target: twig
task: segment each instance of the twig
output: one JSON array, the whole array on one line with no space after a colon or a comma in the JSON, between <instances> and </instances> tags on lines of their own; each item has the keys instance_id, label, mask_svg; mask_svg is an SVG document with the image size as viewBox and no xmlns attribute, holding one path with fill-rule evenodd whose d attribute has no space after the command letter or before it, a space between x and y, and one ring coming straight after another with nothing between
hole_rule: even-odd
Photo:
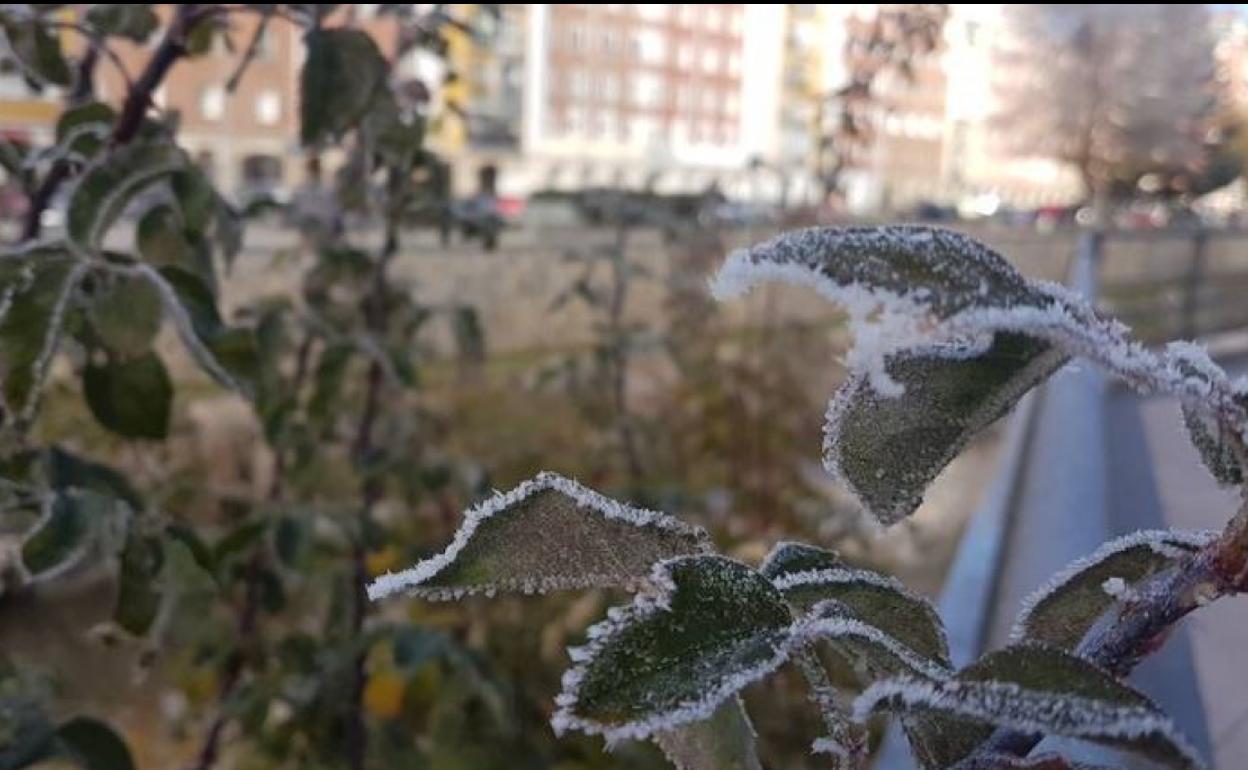
<instances>
[{"instance_id":1,"label":"twig","mask_svg":"<svg viewBox=\"0 0 1248 770\"><path fill-rule=\"evenodd\" d=\"M1118 677L1126 677L1142 659L1162 646L1173 625L1195 610L1221 597L1248 591L1248 503L1245 503L1218 540L1174 567L1152 578L1136 588L1130 599L1118 603L1091 628L1076 648L1075 654L1103 668ZM999 728L991 738L979 747L975 754L1010 754L1024 757L1039 743L1043 736Z\"/></svg>"},{"instance_id":2,"label":"twig","mask_svg":"<svg viewBox=\"0 0 1248 770\"><path fill-rule=\"evenodd\" d=\"M262 13L244 53L230 77L226 82L225 89L228 93L234 93L240 83L245 71L258 55L266 33L269 22L273 16L272 11Z\"/></svg>"},{"instance_id":3,"label":"twig","mask_svg":"<svg viewBox=\"0 0 1248 770\"><path fill-rule=\"evenodd\" d=\"M354 597L351 632L353 637L360 634L366 621L368 609L367 586L369 578L365 561L366 554L364 537L371 523L372 512L383 491L380 482L368 467L373 451L374 431L381 405L382 387L385 381L385 366L375 357L368 367L364 407L352 451L362 473L359 528L352 551L352 585ZM386 332L387 324L388 267L398 252L399 204L393 201L388 212L384 243L375 264L372 284L363 306L366 327L373 336L379 338ZM355 657L351 693L347 711L349 715L345 748L349 769L364 770L367 736L363 713L363 695L366 682L366 650L361 650ZM401 180L398 172L391 170L389 182L393 199L398 197L395 190Z\"/></svg>"}]
</instances>

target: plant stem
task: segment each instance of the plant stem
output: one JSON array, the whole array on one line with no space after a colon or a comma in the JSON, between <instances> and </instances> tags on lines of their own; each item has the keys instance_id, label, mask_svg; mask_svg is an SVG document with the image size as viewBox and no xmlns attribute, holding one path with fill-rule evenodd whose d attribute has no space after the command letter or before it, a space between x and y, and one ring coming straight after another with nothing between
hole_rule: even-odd
<instances>
[{"instance_id":1,"label":"plant stem","mask_svg":"<svg viewBox=\"0 0 1248 770\"><path fill-rule=\"evenodd\" d=\"M622 219L617 226L612 263L612 291L608 308L609 358L613 405L616 415L616 424L624 454L631 483L635 488L641 484L644 472L632 417L629 408L627 393L629 366L631 355L627 333L624 327L624 314L630 281L627 258L629 224Z\"/></svg>"},{"instance_id":2,"label":"plant stem","mask_svg":"<svg viewBox=\"0 0 1248 770\"><path fill-rule=\"evenodd\" d=\"M137 134L153 96L176 61L186 54L186 39L195 26L209 15L213 6L190 5L178 5L173 20L139 78L130 86L120 115L112 133L110 144L115 146L127 143ZM43 215L60 187L69 177L73 167L64 161L57 161L32 196L23 229L22 241L36 240L41 235ZM90 89L83 92L84 81L90 81L98 55L97 47L93 45L88 48L79 69L79 80L72 94L85 100L91 98L94 86L84 86Z\"/></svg>"},{"instance_id":3,"label":"plant stem","mask_svg":"<svg viewBox=\"0 0 1248 770\"><path fill-rule=\"evenodd\" d=\"M351 621L351 636L357 638L362 631L368 614L366 551L365 536L371 525L372 511L382 493L381 481L369 469L374 448L374 431L380 408L385 375L383 362L375 358L369 364L366 383L365 402L352 452L362 473L359 530L352 548L352 585L354 600ZM387 215L384 243L375 264L371 290L364 300L364 317L367 330L375 339L384 336L388 323L387 295L389 290L388 268L398 251L399 205L395 201ZM363 711L363 695L367 677L366 666L367 650L363 649L357 653L353 666L353 677L350 699L347 709L348 719L345 751L350 770L363 770L367 746L367 734ZM393 199L398 197L394 192L400 181L400 174L392 169L389 181Z\"/></svg>"}]
</instances>

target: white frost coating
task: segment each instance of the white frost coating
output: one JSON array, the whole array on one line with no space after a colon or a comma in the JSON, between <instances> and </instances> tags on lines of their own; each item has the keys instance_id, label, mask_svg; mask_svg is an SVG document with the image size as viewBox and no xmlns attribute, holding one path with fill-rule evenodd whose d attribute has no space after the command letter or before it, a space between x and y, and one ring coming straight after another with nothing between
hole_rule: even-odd
<instances>
[{"instance_id":1,"label":"white frost coating","mask_svg":"<svg viewBox=\"0 0 1248 770\"><path fill-rule=\"evenodd\" d=\"M40 353L33 365L34 374L26 402L19 413L23 421L33 419L50 365L58 347L60 336L63 330L64 315L79 282L87 270L87 263L78 262L67 274L48 323Z\"/></svg>"},{"instance_id":2,"label":"white frost coating","mask_svg":"<svg viewBox=\"0 0 1248 770\"><path fill-rule=\"evenodd\" d=\"M129 196L133 190L140 188L158 178L186 168L186 162L180 153L172 158L153 166L142 168L140 172L129 175L111 189L97 207L86 236L86 243L78 243L70 233L69 243L75 250L88 253L97 246L106 232L115 223L115 215L109 215L124 197ZM106 153L103 157L83 172L76 183L69 197L71 209L80 187L89 179L92 173L112 161L113 156Z\"/></svg>"},{"instance_id":3,"label":"white frost coating","mask_svg":"<svg viewBox=\"0 0 1248 770\"><path fill-rule=\"evenodd\" d=\"M1119 553L1143 545L1166 558L1177 559L1189 555L1190 551L1205 547L1217 538L1218 532L1211 530L1190 531L1176 530L1141 530L1104 543L1091 554L1076 560L1050 578L1048 582L1024 599L1010 635L1010 642L1017 642L1025 638L1030 617L1037 605L1086 570Z\"/></svg>"},{"instance_id":4,"label":"white frost coating","mask_svg":"<svg viewBox=\"0 0 1248 770\"><path fill-rule=\"evenodd\" d=\"M656 734L709 718L722 703L748 685L772 673L786 661L795 645L787 643L793 639L792 627L785 631L785 640L774 647L772 656L753 667L724 678L699 693L697 697L668 710L655 713L638 720L618 725L607 725L572 713L579 703L578 691L588 665L621 631L670 608L670 599L676 588L671 575L671 568L688 557L678 557L655 564L649 581L656 589L652 592L640 594L614 618L609 618L590 628L588 645L576 652L581 661L564 672L562 679L562 691L556 700L557 709L550 722L557 735L561 735L570 730L578 730L587 734L604 736L609 745L622 740L650 738Z\"/></svg>"},{"instance_id":5,"label":"white frost coating","mask_svg":"<svg viewBox=\"0 0 1248 770\"><path fill-rule=\"evenodd\" d=\"M368 587L368 597L374 601L396 593L416 588L450 566L468 544L477 528L484 522L497 515L505 515L508 510L537 493L546 490L557 491L571 498L580 506L612 520L620 521L641 528L652 527L694 537L710 548L704 531L661 512L629 506L602 495L572 480L550 472L543 472L531 480L527 480L507 493L499 493L466 511L463 522L448 547L441 553L402 571L378 576ZM533 586L534 591L589 587L600 582L590 577L570 582L551 579ZM434 599L460 597L470 592L466 589L438 589L421 594ZM668 579L666 585L673 587Z\"/></svg>"},{"instance_id":6,"label":"white frost coating","mask_svg":"<svg viewBox=\"0 0 1248 770\"><path fill-rule=\"evenodd\" d=\"M932 312L931 293L917 288L904 294L891 289L851 282L841 283L820 271L824 250L846 249L856 238L865 252L876 245L920 252L939 233L943 248L964 251L968 262L991 271L1002 267L991 264L993 252L964 236L929 229L882 228L878 231L815 229L786 234L760 245L731 253L712 282L712 293L721 300L739 296L760 283L772 281L808 286L848 310L855 343L847 358L852 374L884 396L899 394L899 387L885 372L885 357L899 350L1002 331L1023 333L1049 342L1068 354L1090 358L1143 394L1170 393L1188 400L1197 400L1236 423L1248 438L1248 406L1235 400L1237 389L1199 346L1179 342L1156 354L1130 338L1128 328L1116 320L1100 317L1083 296L1054 283L1027 281L1016 274L1008 279L1022 281L1036 301L1002 299L1000 305L972 304L941 319ZM844 406L833 402L828 407L829 425ZM827 460L825 440L825 461L834 472L835 460ZM981 284L979 295L991 303Z\"/></svg>"},{"instance_id":7,"label":"white frost coating","mask_svg":"<svg viewBox=\"0 0 1248 770\"><path fill-rule=\"evenodd\" d=\"M246 393L248 389L224 368L196 333L193 322L177 295L176 291L158 271L146 264L139 264L118 270L122 272L131 272L142 276L151 282L159 292L165 310L173 321L179 337L198 364L212 377L226 386L241 393Z\"/></svg>"},{"instance_id":8,"label":"white frost coating","mask_svg":"<svg viewBox=\"0 0 1248 770\"><path fill-rule=\"evenodd\" d=\"M813 741L811 748L811 753L817 755L821 754L834 756L843 762L850 762L859 758L857 754L852 751L834 738L822 737Z\"/></svg>"},{"instance_id":9,"label":"white frost coating","mask_svg":"<svg viewBox=\"0 0 1248 770\"><path fill-rule=\"evenodd\" d=\"M1134 594L1124 579L1120 577L1112 577L1105 580L1102 584L1102 589L1106 594L1115 599L1121 601L1130 599Z\"/></svg>"},{"instance_id":10,"label":"white frost coating","mask_svg":"<svg viewBox=\"0 0 1248 770\"><path fill-rule=\"evenodd\" d=\"M784 574L772 581L774 586L781 591L801 586L818 585L836 585L856 583L867 584L889 590L902 595L912 601L929 606L927 600L914 593L896 578L869 570L846 568L834 568L830 569L816 569Z\"/></svg>"},{"instance_id":11,"label":"white frost coating","mask_svg":"<svg viewBox=\"0 0 1248 770\"><path fill-rule=\"evenodd\" d=\"M945 680L952 672L947 668L918 655L908 647L873 626L849 617L819 617L820 604L816 606L808 616L796 622L791 632L789 647L820 640L857 639L882 647L898 659L916 674L929 679Z\"/></svg>"},{"instance_id":12,"label":"white frost coating","mask_svg":"<svg viewBox=\"0 0 1248 770\"><path fill-rule=\"evenodd\" d=\"M905 676L873 683L855 701L853 707L854 720L862 723L886 701L898 702L908 709L927 708L951 713L1019 731L1093 740L1101 739L1130 740L1159 737L1170 743L1192 767L1202 768L1204 764L1199 755L1170 719L1152 706L1120 705L1075 695L1026 690L1010 682L926 681Z\"/></svg>"}]
</instances>

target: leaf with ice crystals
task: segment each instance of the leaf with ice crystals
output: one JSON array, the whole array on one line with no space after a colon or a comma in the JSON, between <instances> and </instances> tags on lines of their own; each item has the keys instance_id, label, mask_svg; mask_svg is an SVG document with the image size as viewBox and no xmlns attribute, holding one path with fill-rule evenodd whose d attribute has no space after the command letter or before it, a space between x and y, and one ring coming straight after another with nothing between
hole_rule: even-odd
<instances>
[{"instance_id":1,"label":"leaf with ice crystals","mask_svg":"<svg viewBox=\"0 0 1248 770\"><path fill-rule=\"evenodd\" d=\"M1090 555L1076 561L1059 572L1044 586L1025 599L1010 636L1014 640L1027 639L1041 642L1072 651L1095 622L1118 598L1113 593L1125 594L1142 581L1173 566L1180 560L1193 554L1214 540L1217 534L1211 531L1199 532L1153 530L1133 533L1107 542ZM1114 591L1117 581L1121 581L1121 590Z\"/></svg>"},{"instance_id":2,"label":"leaf with ice crystals","mask_svg":"<svg viewBox=\"0 0 1248 770\"><path fill-rule=\"evenodd\" d=\"M708 719L655 734L655 740L665 755L678 770L763 770L757 754L755 733L739 697L725 702Z\"/></svg>"},{"instance_id":3,"label":"leaf with ice crystals","mask_svg":"<svg viewBox=\"0 0 1248 770\"><path fill-rule=\"evenodd\" d=\"M860 679L872 680L901 674L929 679L945 679L953 672L944 662L921 655L888 633L857 618L848 606L830 599L817 605L810 612L795 623L791 645L824 641L828 642L861 673Z\"/></svg>"},{"instance_id":4,"label":"leaf with ice crystals","mask_svg":"<svg viewBox=\"0 0 1248 770\"><path fill-rule=\"evenodd\" d=\"M936 716L937 720L925 722L928 735L942 741L938 767L950 767L967 758L991 734L991 725L1025 732L1074 738L1129 751L1176 769L1203 767L1201 760L1170 719L1145 696L1089 662L1042 644L1024 643L988 654L947 681L925 680L905 676L878 682L866 690L854 703L854 715L860 722L878 711Z\"/></svg>"},{"instance_id":5,"label":"leaf with ice crystals","mask_svg":"<svg viewBox=\"0 0 1248 770\"><path fill-rule=\"evenodd\" d=\"M876 628L909 648L915 653L946 668L950 666L948 648L942 623L935 610L928 601L910 591L894 578L869 570L842 567L792 572L773 579L773 585L781 591L786 601L802 614L808 613L822 602L834 601L838 612L848 612L852 617Z\"/></svg>"},{"instance_id":6,"label":"leaf with ice crystals","mask_svg":"<svg viewBox=\"0 0 1248 770\"><path fill-rule=\"evenodd\" d=\"M48 246L0 257L0 288L3 292L0 302L0 374L3 384L0 388L8 412L4 419L25 423L33 417L40 392L61 338L67 307L86 269L85 265L61 248Z\"/></svg>"},{"instance_id":7,"label":"leaf with ice crystals","mask_svg":"<svg viewBox=\"0 0 1248 770\"><path fill-rule=\"evenodd\" d=\"M593 587L636 587L649 575L655 563L678 556L708 552L709 543L704 531L659 512L634 508L609 499L569 479L550 473L543 473L504 494L498 494L469 510L450 545L440 554L401 572L382 575L368 587L369 597L375 600L401 591L432 600L454 599L470 594L504 592L531 593Z\"/></svg>"},{"instance_id":8,"label":"leaf with ice crystals","mask_svg":"<svg viewBox=\"0 0 1248 770\"><path fill-rule=\"evenodd\" d=\"M790 574L825 569L838 569L846 566L838 554L832 551L802 543L784 541L776 544L761 563L759 570L764 576L774 581Z\"/></svg>"},{"instance_id":9,"label":"leaf with ice crystals","mask_svg":"<svg viewBox=\"0 0 1248 770\"><path fill-rule=\"evenodd\" d=\"M714 279L713 290L718 298L735 297L764 282L777 281L812 286L833 301L847 305L851 313L874 311L878 306L903 305L945 318L970 308L999 308L1017 305L1048 305L1053 300L1043 291L1029 282L995 251L967 236L950 230L925 226L893 226L889 227L815 227L786 233L732 254Z\"/></svg>"},{"instance_id":10,"label":"leaf with ice crystals","mask_svg":"<svg viewBox=\"0 0 1248 770\"><path fill-rule=\"evenodd\" d=\"M1206 410L1192 404L1184 403L1182 407L1183 418L1191 440L1205 465L1218 483L1224 486L1237 486L1245 484L1245 472L1235 444L1243 445L1244 439L1236 436L1225 426Z\"/></svg>"},{"instance_id":11,"label":"leaf with ice crystals","mask_svg":"<svg viewBox=\"0 0 1248 770\"><path fill-rule=\"evenodd\" d=\"M721 556L702 555L677 558L657 564L650 579L659 591L639 595L630 606L613 610L605 621L590 628L588 646L570 652L577 664L565 674L553 725L559 734L570 729L604 736L609 740L644 738L711 717L719 706L747 685L771 673L786 660L792 632L790 613L779 592L757 571Z\"/></svg>"},{"instance_id":12,"label":"leaf with ice crystals","mask_svg":"<svg viewBox=\"0 0 1248 770\"><path fill-rule=\"evenodd\" d=\"M967 344L943 343L894 353L885 357L884 373L891 384L901 387L900 392L882 392L868 373L852 373L830 402L824 431L824 463L829 472L844 483L866 509L884 524L891 524L915 512L927 487L975 434L1008 412L1020 398L1064 364L1066 356L1048 343L1021 334L998 333L986 351Z\"/></svg>"},{"instance_id":13,"label":"leaf with ice crystals","mask_svg":"<svg viewBox=\"0 0 1248 770\"><path fill-rule=\"evenodd\" d=\"M100 159L84 172L71 193L66 216L66 230L71 242L80 248L89 251L96 248L104 236L138 194L159 181L165 180L189 164L185 154L171 143L158 141L141 141L118 147Z\"/></svg>"}]
</instances>

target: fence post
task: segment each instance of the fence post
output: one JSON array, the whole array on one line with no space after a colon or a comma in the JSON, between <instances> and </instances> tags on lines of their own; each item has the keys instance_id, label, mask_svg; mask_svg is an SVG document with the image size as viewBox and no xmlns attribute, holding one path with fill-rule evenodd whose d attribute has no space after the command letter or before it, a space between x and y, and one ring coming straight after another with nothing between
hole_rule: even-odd
<instances>
[{"instance_id":1,"label":"fence post","mask_svg":"<svg viewBox=\"0 0 1248 770\"><path fill-rule=\"evenodd\" d=\"M1202 282L1205 266L1208 231L1202 226L1195 233L1193 241L1193 249L1185 284L1182 310L1181 337L1194 340L1198 335L1199 289Z\"/></svg>"}]
</instances>

